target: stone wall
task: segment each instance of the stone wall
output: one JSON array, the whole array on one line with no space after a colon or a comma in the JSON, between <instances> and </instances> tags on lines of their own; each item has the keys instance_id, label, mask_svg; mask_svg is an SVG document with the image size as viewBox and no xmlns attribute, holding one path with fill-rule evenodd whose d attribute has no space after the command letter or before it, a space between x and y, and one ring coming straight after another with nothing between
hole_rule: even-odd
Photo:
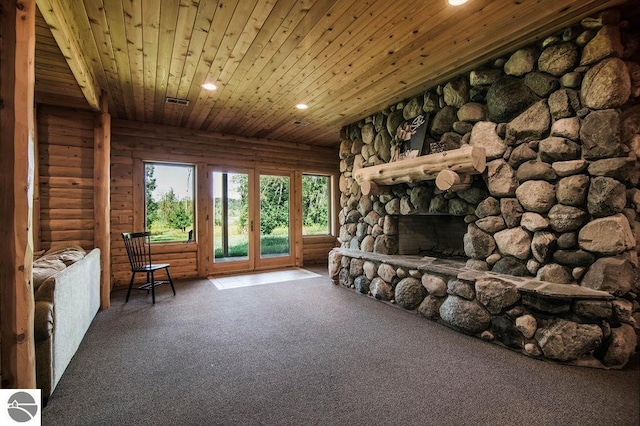
<instances>
[{"instance_id":1,"label":"stone wall","mask_svg":"<svg viewBox=\"0 0 640 426\"><path fill-rule=\"evenodd\" d=\"M469 268L606 291L633 313L627 325L637 328L640 321L638 250L640 246L640 169L638 161L640 154L640 35L613 9L587 19L533 46L526 47L419 95L370 116L343 129L341 148L341 188L340 237L341 247L365 252L393 255L397 253L397 214L446 214L463 216L468 228L463 240ZM465 144L486 148L488 170L476 177L470 189L456 192L440 192L432 182L391 186L381 195L363 196L352 173L359 168L389 162L395 147L395 132L400 123L422 114L427 118L429 128L424 154L456 149ZM395 291L402 278L385 279L376 275ZM355 285L353 277L342 284ZM426 297L432 296L424 285Z\"/></svg>"}]
</instances>

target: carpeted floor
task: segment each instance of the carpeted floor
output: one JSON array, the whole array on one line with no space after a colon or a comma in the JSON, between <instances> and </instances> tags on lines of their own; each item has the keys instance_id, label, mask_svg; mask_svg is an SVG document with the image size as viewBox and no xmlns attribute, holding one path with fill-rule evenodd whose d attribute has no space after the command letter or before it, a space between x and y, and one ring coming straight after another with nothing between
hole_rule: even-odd
<instances>
[{"instance_id":1,"label":"carpeted floor","mask_svg":"<svg viewBox=\"0 0 640 426\"><path fill-rule=\"evenodd\" d=\"M640 370L637 361L622 371L604 371L544 363L451 330L415 315L331 284L322 268L313 269L323 277L218 291L208 279L177 282L175 298L167 286L160 287L155 307L143 293L134 293L126 305L123 292L114 292L111 310L99 313L43 413L43 425L464 425L638 425L640 421Z\"/></svg>"}]
</instances>

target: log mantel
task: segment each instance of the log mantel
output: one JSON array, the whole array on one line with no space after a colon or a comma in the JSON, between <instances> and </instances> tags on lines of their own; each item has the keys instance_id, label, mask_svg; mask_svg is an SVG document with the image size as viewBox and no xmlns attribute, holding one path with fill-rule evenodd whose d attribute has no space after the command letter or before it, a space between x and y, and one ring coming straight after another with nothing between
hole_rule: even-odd
<instances>
[{"instance_id":1,"label":"log mantel","mask_svg":"<svg viewBox=\"0 0 640 426\"><path fill-rule=\"evenodd\" d=\"M411 183L435 179L442 170L449 170L464 175L481 174L486 168L486 153L484 148L467 145L457 149L398 161L359 169L354 174L356 181L361 185L366 182L365 187L372 187L368 184L372 182L378 185L392 185L402 183Z\"/></svg>"}]
</instances>

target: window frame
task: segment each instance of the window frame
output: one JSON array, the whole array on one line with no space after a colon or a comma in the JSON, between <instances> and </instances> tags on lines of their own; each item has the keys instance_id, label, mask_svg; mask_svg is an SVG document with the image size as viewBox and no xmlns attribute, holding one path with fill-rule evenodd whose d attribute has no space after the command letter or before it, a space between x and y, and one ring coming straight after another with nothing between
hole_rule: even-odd
<instances>
[{"instance_id":1,"label":"window frame","mask_svg":"<svg viewBox=\"0 0 640 426\"><path fill-rule=\"evenodd\" d=\"M301 217L300 219L302 226L301 232L304 239L311 238L317 238L319 239L328 237L332 237L335 235L334 226L334 214L333 216L334 206L333 198L334 196L334 176L326 173L307 172L303 171L301 174L301 183L300 181L301 189ZM305 234L304 218L305 214L304 197L304 180L305 176L324 177L327 181L327 224L326 233L320 234Z\"/></svg>"},{"instance_id":2,"label":"window frame","mask_svg":"<svg viewBox=\"0 0 640 426\"><path fill-rule=\"evenodd\" d=\"M146 196L147 188L146 186L147 182L146 167L148 164L173 167L183 167L192 169L191 187L192 213L193 220L192 225L192 239L182 240L160 241L150 241L155 245L176 245L180 244L187 245L196 245L198 238L198 214L197 210L198 196L197 192L198 188L197 180L198 170L198 165L194 163L188 162L170 161L159 159L142 158L138 159L140 163L141 176L142 180L141 187L141 209L139 221L146 232L147 230L147 201ZM134 187L138 186L134 182Z\"/></svg>"}]
</instances>

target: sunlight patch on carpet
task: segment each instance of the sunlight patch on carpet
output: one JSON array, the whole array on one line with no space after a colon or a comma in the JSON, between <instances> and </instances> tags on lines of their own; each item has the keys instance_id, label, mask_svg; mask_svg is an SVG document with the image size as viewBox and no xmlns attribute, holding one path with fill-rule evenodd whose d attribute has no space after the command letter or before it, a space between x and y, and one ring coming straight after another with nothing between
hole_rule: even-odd
<instances>
[{"instance_id":1,"label":"sunlight patch on carpet","mask_svg":"<svg viewBox=\"0 0 640 426\"><path fill-rule=\"evenodd\" d=\"M322 276L313 272L300 268L290 268L292 269L254 273L242 275L218 277L207 277L215 285L218 290L222 290L259 285L312 278Z\"/></svg>"}]
</instances>

